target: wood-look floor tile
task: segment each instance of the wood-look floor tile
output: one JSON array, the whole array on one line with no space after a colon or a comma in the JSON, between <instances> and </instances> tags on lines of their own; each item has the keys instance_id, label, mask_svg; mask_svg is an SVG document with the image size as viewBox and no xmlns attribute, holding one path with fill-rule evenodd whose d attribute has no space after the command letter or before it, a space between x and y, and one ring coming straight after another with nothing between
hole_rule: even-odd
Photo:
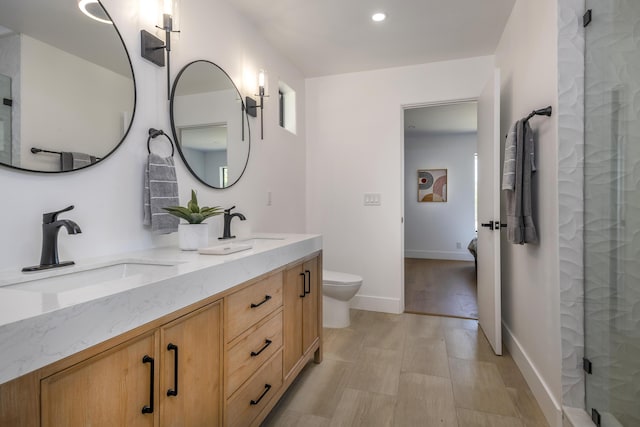
<instances>
[{"instance_id":1,"label":"wood-look floor tile","mask_svg":"<svg viewBox=\"0 0 640 427\"><path fill-rule=\"evenodd\" d=\"M347 388L343 393L331 423L331 427L391 427L396 401L395 397L386 395Z\"/></svg>"},{"instance_id":2,"label":"wood-look floor tile","mask_svg":"<svg viewBox=\"0 0 640 427\"><path fill-rule=\"evenodd\" d=\"M496 414L517 417L517 412L510 395L500 376L498 369L494 363L450 358L449 362L455 400L457 407L469 409Z\"/></svg>"},{"instance_id":3,"label":"wood-look floor tile","mask_svg":"<svg viewBox=\"0 0 640 427\"><path fill-rule=\"evenodd\" d=\"M429 316L413 314L405 314L407 331L407 336L410 337L437 338L444 338L444 334L441 320L442 318L434 316Z\"/></svg>"},{"instance_id":4,"label":"wood-look floor tile","mask_svg":"<svg viewBox=\"0 0 640 427\"><path fill-rule=\"evenodd\" d=\"M516 407L517 412L522 420L525 427L548 427L548 424L532 393L527 386L526 389L520 388L507 388L509 394Z\"/></svg>"},{"instance_id":5,"label":"wood-look floor tile","mask_svg":"<svg viewBox=\"0 0 640 427\"><path fill-rule=\"evenodd\" d=\"M311 363L307 365L290 389L286 396L286 401L282 402L290 410L305 414L331 418L339 402L340 397L353 369L354 363L325 359L322 363L318 364Z\"/></svg>"},{"instance_id":6,"label":"wood-look floor tile","mask_svg":"<svg viewBox=\"0 0 640 427\"><path fill-rule=\"evenodd\" d=\"M363 347L361 353L356 361L353 365L353 369L347 382L347 387L359 390L391 395L396 395L397 391L402 359L402 349L397 350L381 349L373 347Z\"/></svg>"},{"instance_id":7,"label":"wood-look floor tile","mask_svg":"<svg viewBox=\"0 0 640 427\"><path fill-rule=\"evenodd\" d=\"M450 357L461 359L473 360L492 361L496 357L490 345L484 336L482 331L478 329L474 331L469 329L446 329L444 333L447 347L447 352Z\"/></svg>"},{"instance_id":8,"label":"wood-look floor tile","mask_svg":"<svg viewBox=\"0 0 640 427\"><path fill-rule=\"evenodd\" d=\"M362 331L349 328L342 328L338 329L326 328L323 331L323 355L325 359L331 359L352 362L356 360L361 350L365 334Z\"/></svg>"},{"instance_id":9,"label":"wood-look floor tile","mask_svg":"<svg viewBox=\"0 0 640 427\"><path fill-rule=\"evenodd\" d=\"M313 415L304 414L289 410L285 410L277 412L272 412L268 417L261 425L261 427L331 427L331 420L329 419Z\"/></svg>"},{"instance_id":10,"label":"wood-look floor tile","mask_svg":"<svg viewBox=\"0 0 640 427\"><path fill-rule=\"evenodd\" d=\"M366 330L365 338L363 343L365 347L372 347L384 349L401 349L404 344L406 333L406 324L404 316L391 314L385 314L384 316L372 317L369 325Z\"/></svg>"},{"instance_id":11,"label":"wood-look floor tile","mask_svg":"<svg viewBox=\"0 0 640 427\"><path fill-rule=\"evenodd\" d=\"M515 417L510 417L492 414L460 408L457 409L458 427L524 427L520 419Z\"/></svg>"},{"instance_id":12,"label":"wood-look floor tile","mask_svg":"<svg viewBox=\"0 0 640 427\"><path fill-rule=\"evenodd\" d=\"M443 338L433 338L407 337L401 368L402 372L408 372L441 377L449 378L449 365L445 342Z\"/></svg>"},{"instance_id":13,"label":"wood-look floor tile","mask_svg":"<svg viewBox=\"0 0 640 427\"><path fill-rule=\"evenodd\" d=\"M475 331L479 329L478 322L477 320L469 319L465 319L449 317L442 317L440 318L442 326L445 330L450 329L467 329Z\"/></svg>"},{"instance_id":14,"label":"wood-look floor tile","mask_svg":"<svg viewBox=\"0 0 640 427\"><path fill-rule=\"evenodd\" d=\"M400 379L396 406L394 413L394 427L429 426L457 427L454 398L450 381L444 378L411 373L402 373Z\"/></svg>"}]
</instances>

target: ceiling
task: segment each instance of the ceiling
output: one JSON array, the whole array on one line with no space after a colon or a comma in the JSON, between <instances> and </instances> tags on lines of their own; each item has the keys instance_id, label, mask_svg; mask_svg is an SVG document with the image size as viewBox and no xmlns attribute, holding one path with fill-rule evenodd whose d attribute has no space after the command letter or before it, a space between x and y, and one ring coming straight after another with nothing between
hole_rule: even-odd
<instances>
[{"instance_id":1,"label":"ceiling","mask_svg":"<svg viewBox=\"0 0 640 427\"><path fill-rule=\"evenodd\" d=\"M409 65L493 54L509 16L515 0L321 0L272 0L266 3L262 0L226 0L253 23L263 36L300 69L306 77L311 77ZM387 20L378 23L371 21L371 15L381 10L387 14Z\"/></svg>"},{"instance_id":2,"label":"ceiling","mask_svg":"<svg viewBox=\"0 0 640 427\"><path fill-rule=\"evenodd\" d=\"M417 137L429 134L464 133L475 133L477 130L477 102L463 102L450 104L408 109L404 113L404 125L406 137Z\"/></svg>"}]
</instances>

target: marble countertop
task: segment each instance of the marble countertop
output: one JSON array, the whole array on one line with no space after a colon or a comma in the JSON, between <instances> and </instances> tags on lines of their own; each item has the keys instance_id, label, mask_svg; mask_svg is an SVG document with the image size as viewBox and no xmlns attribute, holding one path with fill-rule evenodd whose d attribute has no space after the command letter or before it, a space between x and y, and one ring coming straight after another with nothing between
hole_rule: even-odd
<instances>
[{"instance_id":1,"label":"marble countertop","mask_svg":"<svg viewBox=\"0 0 640 427\"><path fill-rule=\"evenodd\" d=\"M202 255L194 251L182 251L175 247L160 248L92 259L76 261L77 265L39 273L21 273L16 270L0 271L0 369L0 384L35 370L168 314L221 292L322 249L321 235L297 234L262 234L250 237L252 249L225 255ZM138 275L51 293L44 291L26 290L29 282L43 277L58 276L63 280L65 274L114 264L120 262L165 263L171 265L152 273ZM6 286L14 283L24 283L24 290L20 285Z\"/></svg>"}]
</instances>

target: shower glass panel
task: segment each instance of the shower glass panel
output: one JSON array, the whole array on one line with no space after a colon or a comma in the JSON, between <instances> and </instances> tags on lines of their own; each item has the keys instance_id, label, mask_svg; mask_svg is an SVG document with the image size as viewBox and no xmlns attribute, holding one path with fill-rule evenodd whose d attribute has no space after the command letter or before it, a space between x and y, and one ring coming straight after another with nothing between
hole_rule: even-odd
<instances>
[{"instance_id":1,"label":"shower glass panel","mask_svg":"<svg viewBox=\"0 0 640 427\"><path fill-rule=\"evenodd\" d=\"M12 107L6 104L11 104L11 78L0 73L0 163L11 164L12 156L12 135L11 131Z\"/></svg>"},{"instance_id":2,"label":"shower glass panel","mask_svg":"<svg viewBox=\"0 0 640 427\"><path fill-rule=\"evenodd\" d=\"M640 32L640 0L586 0L587 9L592 9L592 20L585 30L586 43L585 74L585 198L584 264L585 268L585 358L591 362L592 374L586 374L586 409L603 427L640 426Z\"/></svg>"}]
</instances>

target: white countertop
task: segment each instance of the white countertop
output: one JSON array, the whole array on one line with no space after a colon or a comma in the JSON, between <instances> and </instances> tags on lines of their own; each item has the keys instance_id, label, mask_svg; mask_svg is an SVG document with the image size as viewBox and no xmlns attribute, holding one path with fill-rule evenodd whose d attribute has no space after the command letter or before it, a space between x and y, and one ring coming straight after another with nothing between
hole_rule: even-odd
<instances>
[{"instance_id":1,"label":"white countertop","mask_svg":"<svg viewBox=\"0 0 640 427\"><path fill-rule=\"evenodd\" d=\"M221 256L200 254L194 251L182 251L175 247L159 248L87 260L76 261L76 265L37 273L20 273L19 269L0 271L0 384L23 375L211 296L322 249L321 235L285 234L254 235L252 249ZM38 292L31 290L21 290L19 286L3 287L9 283L24 282L53 275L59 275L110 264L119 261L167 262L175 265L150 274L143 274L57 293Z\"/></svg>"}]
</instances>

